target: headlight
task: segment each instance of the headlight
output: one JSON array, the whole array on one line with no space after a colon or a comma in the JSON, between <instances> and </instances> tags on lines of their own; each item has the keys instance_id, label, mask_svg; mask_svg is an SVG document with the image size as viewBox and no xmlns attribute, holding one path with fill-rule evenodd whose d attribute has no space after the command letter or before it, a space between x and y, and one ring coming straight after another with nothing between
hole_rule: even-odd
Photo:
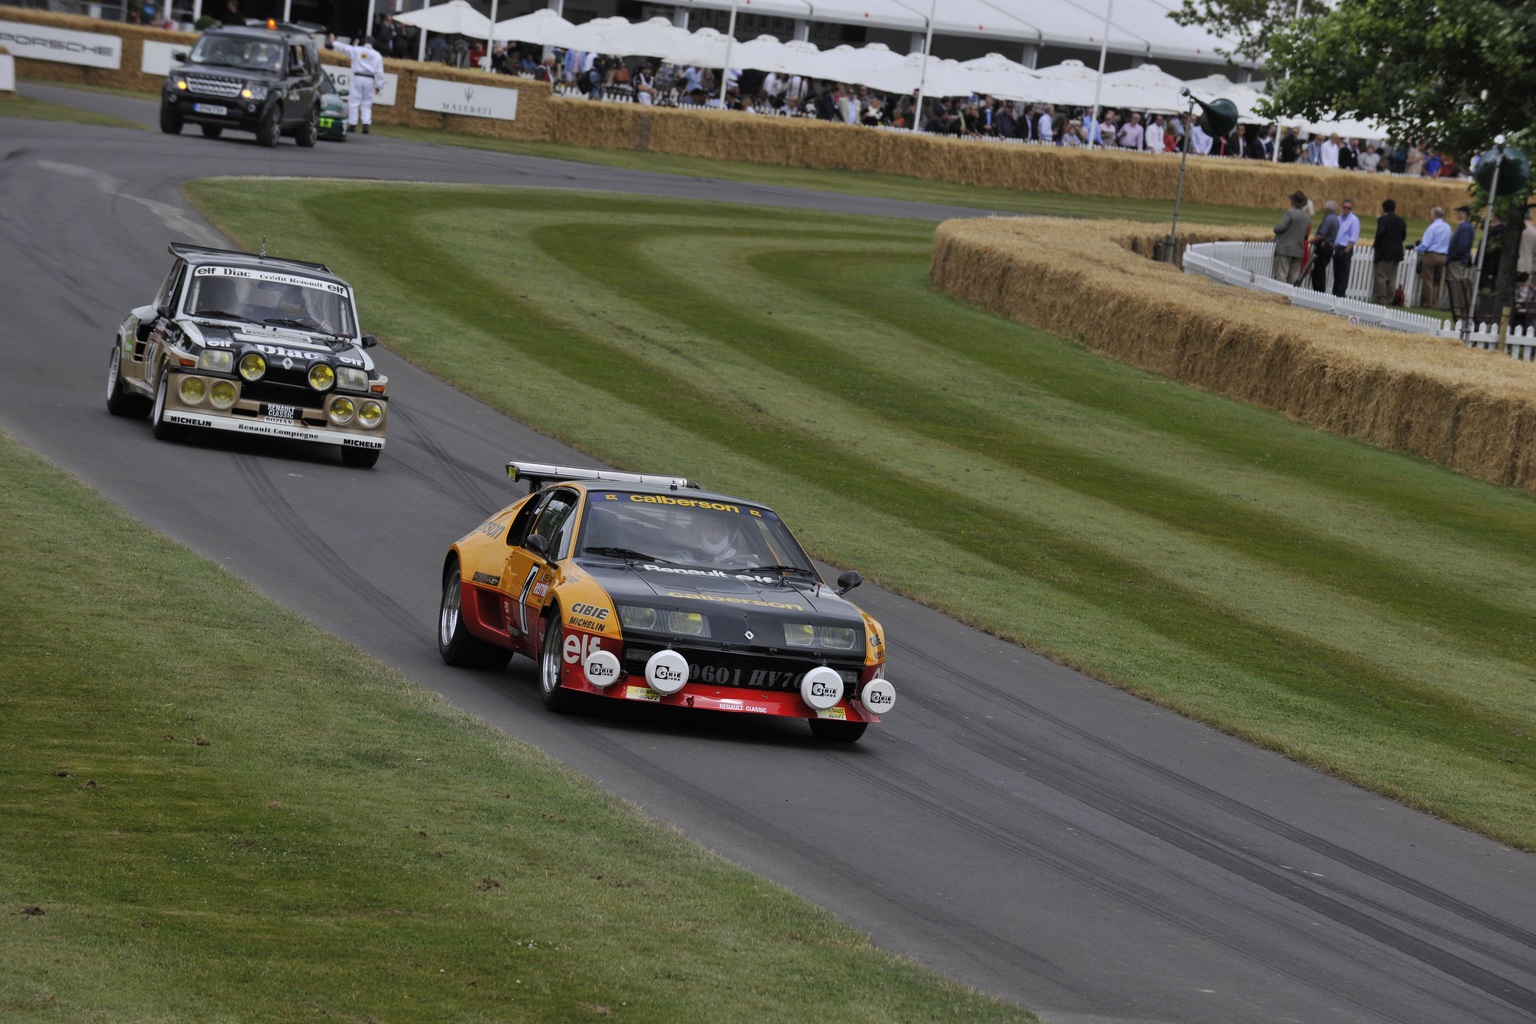
<instances>
[{"instance_id":1,"label":"headlight","mask_svg":"<svg viewBox=\"0 0 1536 1024\"><path fill-rule=\"evenodd\" d=\"M238 396L238 391L235 385L227 380L214 381L209 392L210 402L215 408L226 410L233 406Z\"/></svg>"},{"instance_id":2,"label":"headlight","mask_svg":"<svg viewBox=\"0 0 1536 1024\"><path fill-rule=\"evenodd\" d=\"M331 390L336 382L336 373L330 365L325 363L316 363L310 367L307 376L310 386L315 390L322 393Z\"/></svg>"},{"instance_id":3,"label":"headlight","mask_svg":"<svg viewBox=\"0 0 1536 1024\"><path fill-rule=\"evenodd\" d=\"M338 387L342 389L361 392L367 390L368 380L366 371L359 368L345 366L337 368Z\"/></svg>"},{"instance_id":4,"label":"headlight","mask_svg":"<svg viewBox=\"0 0 1536 1024\"><path fill-rule=\"evenodd\" d=\"M352 401L344 397L338 397L331 402L328 411L329 418L337 425L343 425L351 422L355 414L355 407Z\"/></svg>"},{"instance_id":5,"label":"headlight","mask_svg":"<svg viewBox=\"0 0 1536 1024\"><path fill-rule=\"evenodd\" d=\"M206 384L200 377L183 377L179 386L179 393L183 402L190 405L200 404L206 396Z\"/></svg>"},{"instance_id":6,"label":"headlight","mask_svg":"<svg viewBox=\"0 0 1536 1024\"><path fill-rule=\"evenodd\" d=\"M248 382L255 382L263 378L267 370L266 360L262 355L256 352L248 352L240 358L238 365L239 375Z\"/></svg>"},{"instance_id":7,"label":"headlight","mask_svg":"<svg viewBox=\"0 0 1536 1024\"><path fill-rule=\"evenodd\" d=\"M821 626L799 623L785 623L783 627L786 646L841 650L853 650L858 639L858 631L849 627Z\"/></svg>"},{"instance_id":8,"label":"headlight","mask_svg":"<svg viewBox=\"0 0 1536 1024\"><path fill-rule=\"evenodd\" d=\"M706 637L710 635L708 621L703 615L697 612L661 609L642 606L619 605L620 622L624 628L646 631L659 632L675 635Z\"/></svg>"},{"instance_id":9,"label":"headlight","mask_svg":"<svg viewBox=\"0 0 1536 1024\"><path fill-rule=\"evenodd\" d=\"M376 428L382 421L384 417L384 409L380 403L373 401L364 401L358 408L358 420L361 426L368 429Z\"/></svg>"},{"instance_id":10,"label":"headlight","mask_svg":"<svg viewBox=\"0 0 1536 1024\"><path fill-rule=\"evenodd\" d=\"M233 365L233 353L226 349L205 349L199 354L198 361L199 369L226 373L231 372Z\"/></svg>"},{"instance_id":11,"label":"headlight","mask_svg":"<svg viewBox=\"0 0 1536 1024\"><path fill-rule=\"evenodd\" d=\"M255 84L244 87L240 94L244 99L260 100L265 99L268 93L268 86L261 84Z\"/></svg>"}]
</instances>

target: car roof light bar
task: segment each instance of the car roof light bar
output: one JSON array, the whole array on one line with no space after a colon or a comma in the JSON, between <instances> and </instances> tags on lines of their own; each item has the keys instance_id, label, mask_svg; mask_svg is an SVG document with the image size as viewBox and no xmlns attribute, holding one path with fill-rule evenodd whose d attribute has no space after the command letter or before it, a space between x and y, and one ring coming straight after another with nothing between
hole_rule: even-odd
<instances>
[{"instance_id":1,"label":"car roof light bar","mask_svg":"<svg viewBox=\"0 0 1536 1024\"><path fill-rule=\"evenodd\" d=\"M564 467L546 464L512 461L507 463L507 471L509 478L515 481L526 481L529 485L529 494L550 483L569 481L595 481L637 484L674 489L698 489L700 485L682 477L627 473L600 469Z\"/></svg>"}]
</instances>

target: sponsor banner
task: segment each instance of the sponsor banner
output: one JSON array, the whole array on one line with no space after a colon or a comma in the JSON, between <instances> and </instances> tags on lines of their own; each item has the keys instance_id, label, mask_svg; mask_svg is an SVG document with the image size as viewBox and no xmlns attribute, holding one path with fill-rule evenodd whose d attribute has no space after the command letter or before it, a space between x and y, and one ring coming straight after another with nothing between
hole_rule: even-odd
<instances>
[{"instance_id":1,"label":"sponsor banner","mask_svg":"<svg viewBox=\"0 0 1536 1024\"><path fill-rule=\"evenodd\" d=\"M10 54L0 54L0 92L15 92L14 59Z\"/></svg>"},{"instance_id":2,"label":"sponsor banner","mask_svg":"<svg viewBox=\"0 0 1536 1024\"><path fill-rule=\"evenodd\" d=\"M146 40L142 43L141 72L156 76L163 76L180 63L173 58L172 53L177 52L187 53L191 48L192 43L170 43L158 41Z\"/></svg>"},{"instance_id":3,"label":"sponsor banner","mask_svg":"<svg viewBox=\"0 0 1536 1024\"><path fill-rule=\"evenodd\" d=\"M421 78L416 83L415 108L434 112L506 120L516 120L518 91L513 89Z\"/></svg>"},{"instance_id":4,"label":"sponsor banner","mask_svg":"<svg viewBox=\"0 0 1536 1024\"><path fill-rule=\"evenodd\" d=\"M386 72L382 85L376 82L373 102L375 106L394 106L397 101L398 75ZM350 68L326 65L325 69L333 80L338 90L350 90L353 75Z\"/></svg>"},{"instance_id":5,"label":"sponsor banner","mask_svg":"<svg viewBox=\"0 0 1536 1024\"><path fill-rule=\"evenodd\" d=\"M306 277L271 271L264 271L245 268L214 265L201 265L194 272L194 277L230 277L263 281L327 291L342 296L347 295L347 288L334 282L328 282Z\"/></svg>"},{"instance_id":6,"label":"sponsor banner","mask_svg":"<svg viewBox=\"0 0 1536 1024\"><path fill-rule=\"evenodd\" d=\"M115 35L81 32L50 27L0 20L0 44L16 57L116 70L121 67L122 40Z\"/></svg>"},{"instance_id":7,"label":"sponsor banner","mask_svg":"<svg viewBox=\"0 0 1536 1024\"><path fill-rule=\"evenodd\" d=\"M257 420L192 413L179 410L165 410L164 420L169 423L205 429L220 430L359 448L380 449L384 448L384 439L376 437L362 437L329 430L317 429L279 420Z\"/></svg>"}]
</instances>

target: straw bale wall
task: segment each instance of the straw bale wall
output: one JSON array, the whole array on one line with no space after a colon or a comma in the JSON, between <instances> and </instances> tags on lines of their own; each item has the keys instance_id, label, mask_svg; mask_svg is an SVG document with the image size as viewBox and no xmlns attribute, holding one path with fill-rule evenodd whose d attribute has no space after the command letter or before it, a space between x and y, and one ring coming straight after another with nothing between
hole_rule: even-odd
<instances>
[{"instance_id":1,"label":"straw bale wall","mask_svg":"<svg viewBox=\"0 0 1536 1024\"><path fill-rule=\"evenodd\" d=\"M522 79L489 79L480 71L460 71L433 64L387 59L386 68L400 78L394 107L374 106L376 122L598 148L632 149L784 166L904 175L925 180L1063 194L1152 199L1170 199L1176 187L1178 160L1173 156L985 143L911 135L809 120L744 115L712 110L677 110L552 97L548 86ZM1466 183L1417 180L1260 162L1194 158L1189 163L1183 198L1192 202L1280 210L1298 187L1316 199L1354 197L1361 212L1372 214L1386 197L1395 198L1401 211L1422 218L1431 206L1451 207L1467 199ZM0 19L120 35L124 41L122 70L114 71L17 58L17 77L83 83L149 91L158 90L160 78L138 72L144 39L191 43L196 36L21 8L0 7ZM415 78L422 76L518 89L518 119L509 122L415 111ZM346 63L334 54L328 54L328 63Z\"/></svg>"},{"instance_id":2,"label":"straw bale wall","mask_svg":"<svg viewBox=\"0 0 1536 1024\"><path fill-rule=\"evenodd\" d=\"M1413 452L1477 478L1536 492L1536 366L1463 346L1459 342L1349 325L1345 319L1290 306L1282 297L1235 290L1147 258L1159 249L1160 231L1144 224L1033 218L994 218L944 222L937 231L930 272L931 283L965 302L1082 342L1117 359L1282 413L1315 426L1385 447ZM1191 226L1181 229L1181 242L1267 238L1268 230Z\"/></svg>"}]
</instances>

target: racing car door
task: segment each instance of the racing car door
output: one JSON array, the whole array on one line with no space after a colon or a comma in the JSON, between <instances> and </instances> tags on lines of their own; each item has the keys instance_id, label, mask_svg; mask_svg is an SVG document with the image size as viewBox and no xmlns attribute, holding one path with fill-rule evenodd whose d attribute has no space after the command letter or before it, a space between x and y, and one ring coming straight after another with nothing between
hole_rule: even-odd
<instances>
[{"instance_id":1,"label":"racing car door","mask_svg":"<svg viewBox=\"0 0 1536 1024\"><path fill-rule=\"evenodd\" d=\"M540 618L553 577L553 565L568 553L575 510L579 501L579 493L569 488L551 488L520 512L509 531L509 549L503 580L509 595L506 619L511 633L527 646L530 655L534 654L540 628ZM527 547L528 537L540 536L545 543L544 554Z\"/></svg>"}]
</instances>

